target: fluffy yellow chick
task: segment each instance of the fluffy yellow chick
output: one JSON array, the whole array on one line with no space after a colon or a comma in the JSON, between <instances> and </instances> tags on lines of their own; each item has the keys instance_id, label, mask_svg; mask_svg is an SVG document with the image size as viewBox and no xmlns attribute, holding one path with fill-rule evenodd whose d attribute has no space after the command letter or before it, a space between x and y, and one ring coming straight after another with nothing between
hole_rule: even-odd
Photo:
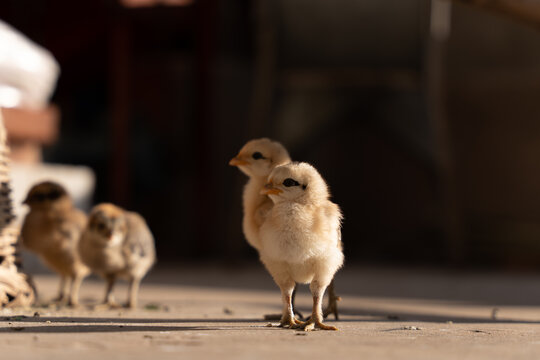
<instances>
[{"instance_id":1,"label":"fluffy yellow chick","mask_svg":"<svg viewBox=\"0 0 540 360\"><path fill-rule=\"evenodd\" d=\"M265 195L260 193L260 189L264 186L272 170L277 166L290 163L291 159L287 150L281 143L265 138L250 140L242 148L236 157L230 160L229 165L236 166L245 174L250 178L244 188L243 195L243 231L248 243L259 251L260 245L259 232L267 214L273 206L272 201ZM338 319L337 301L341 298L335 295L333 280L328 289L328 306L324 312L324 318L333 313L336 319ZM266 315L265 318L270 319L278 318L282 315ZM295 314L301 315L294 307L294 291L292 301Z\"/></svg>"},{"instance_id":2,"label":"fluffy yellow chick","mask_svg":"<svg viewBox=\"0 0 540 360\"><path fill-rule=\"evenodd\" d=\"M272 171L264 188L260 193L268 195L274 204L260 230L261 247L260 256L282 293L283 311L280 327L302 328L307 331L317 328L325 330L337 330L336 327L323 324L322 300L326 289L344 260L341 241L341 223L342 215L338 206L329 200L329 193L326 183L314 167L306 163L291 163L277 167ZM294 317L292 306L292 294L296 283L309 283L313 299L312 317L306 322L297 321Z\"/></svg>"},{"instance_id":3,"label":"fluffy yellow chick","mask_svg":"<svg viewBox=\"0 0 540 360\"><path fill-rule=\"evenodd\" d=\"M77 248L81 233L86 225L86 215L74 207L70 196L62 186L56 183L47 181L37 184L31 188L24 202L30 209L24 220L21 231L22 243L25 248L39 255L46 265L59 274L61 279L58 301L63 302L67 301L69 305L74 306L78 304L78 293L82 281L90 272L80 259Z\"/></svg>"},{"instance_id":4,"label":"fluffy yellow chick","mask_svg":"<svg viewBox=\"0 0 540 360\"><path fill-rule=\"evenodd\" d=\"M82 260L91 270L104 278L107 283L104 305L113 307L117 305L114 302L112 289L117 278L126 278L129 282L129 294L126 306L132 308L137 307L137 299L140 282L156 261L154 239L144 219L138 213L126 211L112 204L105 203L94 206L89 217L88 224L81 237L79 248Z\"/></svg>"},{"instance_id":5,"label":"fluffy yellow chick","mask_svg":"<svg viewBox=\"0 0 540 360\"><path fill-rule=\"evenodd\" d=\"M249 244L259 251L260 247L259 230L265 219L266 215L273 206L272 202L266 195L260 194L260 190L264 186L269 175L276 166L289 163L291 160L287 151L283 145L278 142L265 138L248 141L237 155L228 163L232 166L236 166L249 177L243 193L243 208L244 212L243 223L243 232Z\"/></svg>"}]
</instances>

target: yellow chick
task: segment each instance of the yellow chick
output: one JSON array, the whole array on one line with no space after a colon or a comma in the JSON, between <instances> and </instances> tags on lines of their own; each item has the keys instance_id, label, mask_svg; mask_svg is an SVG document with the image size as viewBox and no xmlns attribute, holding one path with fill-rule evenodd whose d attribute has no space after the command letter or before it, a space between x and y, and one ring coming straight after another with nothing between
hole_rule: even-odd
<instances>
[{"instance_id":1,"label":"yellow chick","mask_svg":"<svg viewBox=\"0 0 540 360\"><path fill-rule=\"evenodd\" d=\"M30 190L24 202L30 209L23 222L21 233L22 243L25 248L39 255L46 265L59 274L61 279L58 301L67 303L72 306L78 305L78 293L82 281L90 272L80 259L77 248L81 233L86 225L86 215L74 207L70 196L62 186L53 182L47 181L35 185Z\"/></svg>"},{"instance_id":2,"label":"yellow chick","mask_svg":"<svg viewBox=\"0 0 540 360\"><path fill-rule=\"evenodd\" d=\"M156 255L153 235L150 231L144 219L137 213L127 211L112 204L105 203L94 206L89 217L88 224L81 237L79 245L79 252L83 261L91 270L104 278L107 283L104 304L111 307L115 307L113 292L114 284L117 278L126 278L129 282L129 294L126 306L132 308L137 307L137 299L140 282L156 261Z\"/></svg>"},{"instance_id":3,"label":"yellow chick","mask_svg":"<svg viewBox=\"0 0 540 360\"><path fill-rule=\"evenodd\" d=\"M250 140L242 148L236 157L230 160L229 165L237 167L250 178L244 188L243 195L243 232L249 244L259 251L260 245L259 232L267 214L273 206L272 201L267 196L260 193L260 189L264 186L272 170L277 166L290 163L291 159L287 150L281 143L265 138ZM325 319L328 315L333 313L336 319L338 319L338 313L337 302L341 298L335 294L333 280L328 289L328 305L324 312ZM272 315L265 315L265 319L279 319L282 315ZM301 315L294 307L295 290L292 301L295 314Z\"/></svg>"},{"instance_id":4,"label":"yellow chick","mask_svg":"<svg viewBox=\"0 0 540 360\"><path fill-rule=\"evenodd\" d=\"M275 168L271 173L266 184L261 193L269 196L274 204L260 230L261 247L260 256L282 293L283 311L280 326L284 327L299 328L309 331L315 328L326 330L337 330L336 327L323 324L322 300L326 289L344 260L341 241L341 223L342 215L338 206L329 200L329 193L326 183L314 167L306 163L290 163ZM309 283L313 299L312 317L306 322L302 322L294 318L292 306L292 294L296 283Z\"/></svg>"},{"instance_id":5,"label":"yellow chick","mask_svg":"<svg viewBox=\"0 0 540 360\"><path fill-rule=\"evenodd\" d=\"M265 219L266 215L273 206L271 200L265 195L260 194L260 189L264 186L269 175L276 166L289 163L291 160L285 147L278 142L265 138L248 141L240 151L237 156L230 160L229 165L236 166L250 178L244 188L243 197L243 208L244 212L243 223L243 232L249 244L259 251L260 248L259 230Z\"/></svg>"}]
</instances>

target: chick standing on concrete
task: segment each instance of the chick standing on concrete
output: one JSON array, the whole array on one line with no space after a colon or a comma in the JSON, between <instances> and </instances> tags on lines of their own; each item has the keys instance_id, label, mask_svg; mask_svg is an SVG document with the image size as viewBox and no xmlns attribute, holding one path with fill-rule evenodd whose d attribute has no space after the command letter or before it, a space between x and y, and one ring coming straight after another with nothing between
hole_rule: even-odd
<instances>
[{"instance_id":1,"label":"chick standing on concrete","mask_svg":"<svg viewBox=\"0 0 540 360\"><path fill-rule=\"evenodd\" d=\"M337 328L323 324L322 301L325 290L331 282L337 270L342 266L344 259L341 241L341 221L342 217L339 207L329 200L329 193L326 183L314 167L306 163L289 163L275 168L270 175L267 183L261 193L268 195L275 204L260 229L261 248L260 253L261 259L282 291L283 311L280 327L302 328L307 331L317 328L325 330L337 330ZM313 299L312 317L306 322L295 320L292 308L291 297L296 283L309 283Z\"/></svg>"},{"instance_id":2,"label":"chick standing on concrete","mask_svg":"<svg viewBox=\"0 0 540 360\"><path fill-rule=\"evenodd\" d=\"M48 266L60 275L61 281L58 301L63 302L67 300L68 304L74 306L78 304L78 295L81 282L90 271L82 262L78 254L77 248L81 233L86 225L86 215L74 207L71 198L62 186L53 182L42 182L32 187L24 201L30 208L22 226L21 234L23 246L39 255Z\"/></svg>"},{"instance_id":3,"label":"chick standing on concrete","mask_svg":"<svg viewBox=\"0 0 540 360\"><path fill-rule=\"evenodd\" d=\"M137 298L140 282L155 262L156 258L155 252L154 239L144 219L138 213L126 211L114 205L105 203L95 206L90 213L88 224L81 237L79 248L80 255L85 264L106 280L107 284L104 302L107 306L115 306L112 290L115 282L118 277L126 278L129 282L129 293L126 307L135 308L137 304Z\"/></svg>"},{"instance_id":4,"label":"chick standing on concrete","mask_svg":"<svg viewBox=\"0 0 540 360\"><path fill-rule=\"evenodd\" d=\"M264 186L272 170L277 166L292 162L288 153L283 145L278 142L265 138L250 140L242 148L236 157L230 160L229 165L236 166L245 174L249 177L249 181L245 186L243 194L243 208L244 212L243 223L243 232L249 244L259 251L260 247L259 231L268 213L273 207L272 201L265 195L260 193L260 189ZM329 287L328 296L328 306L324 312L324 318L333 313L337 320L338 318L337 302L341 298L335 295L333 280ZM275 315L266 315L265 319L274 319ZM295 293L294 291L292 301L294 309L294 301ZM294 310L295 314L301 315L295 308ZM280 315L276 315L279 319Z\"/></svg>"}]
</instances>

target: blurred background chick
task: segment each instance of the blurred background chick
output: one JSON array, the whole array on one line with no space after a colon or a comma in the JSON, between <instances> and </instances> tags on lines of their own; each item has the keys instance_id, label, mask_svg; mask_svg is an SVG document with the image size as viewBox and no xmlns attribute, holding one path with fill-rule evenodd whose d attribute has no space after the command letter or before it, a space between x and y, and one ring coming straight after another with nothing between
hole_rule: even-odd
<instances>
[{"instance_id":1,"label":"blurred background chick","mask_svg":"<svg viewBox=\"0 0 540 360\"><path fill-rule=\"evenodd\" d=\"M106 292L104 300L104 305L111 307L117 306L114 300L113 291L114 284L118 278L123 278L129 281L128 299L125 306L129 308L137 308L137 300L140 283L143 278L156 261L154 239L144 219L138 213L126 211L114 205L106 203L95 206L90 213L88 224L82 235L79 245L79 251L84 262L91 270L104 278L106 282Z\"/></svg>"},{"instance_id":2,"label":"blurred background chick","mask_svg":"<svg viewBox=\"0 0 540 360\"><path fill-rule=\"evenodd\" d=\"M30 209L24 219L21 232L22 243L25 248L39 255L46 265L60 275L60 287L57 301L73 306L78 305L78 296L81 283L84 278L90 271L82 262L78 253L78 245L82 231L86 225L86 214L74 207L70 196L60 184L52 182L42 182L31 188L24 202Z\"/></svg>"}]
</instances>

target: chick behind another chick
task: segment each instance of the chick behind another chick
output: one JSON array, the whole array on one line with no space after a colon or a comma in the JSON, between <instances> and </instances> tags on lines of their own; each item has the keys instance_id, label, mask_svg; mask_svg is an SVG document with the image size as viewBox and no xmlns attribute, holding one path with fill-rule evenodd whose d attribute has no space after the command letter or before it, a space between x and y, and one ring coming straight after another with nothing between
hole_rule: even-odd
<instances>
[{"instance_id":1,"label":"chick behind another chick","mask_svg":"<svg viewBox=\"0 0 540 360\"><path fill-rule=\"evenodd\" d=\"M78 293L82 281L90 272L80 259L77 249L81 234L86 225L86 214L74 207L71 198L65 189L58 183L47 181L34 185L30 190L24 202L30 209L24 220L21 231L22 244L27 249L39 255L46 265L60 275L61 279L58 301L74 306L78 304Z\"/></svg>"},{"instance_id":2,"label":"chick behind another chick","mask_svg":"<svg viewBox=\"0 0 540 360\"><path fill-rule=\"evenodd\" d=\"M250 178L244 188L243 195L243 231L247 241L251 246L258 250L260 247L259 230L265 219L267 213L269 212L273 205L271 201L267 196L260 194L260 190L266 182L268 176L276 166L288 163L291 161L289 154L283 145L278 142L265 138L251 140L246 143L239 152L229 163L232 166L236 166L245 174Z\"/></svg>"},{"instance_id":3,"label":"chick behind another chick","mask_svg":"<svg viewBox=\"0 0 540 360\"><path fill-rule=\"evenodd\" d=\"M105 203L94 206L89 217L88 224L81 237L79 245L79 250L82 260L91 270L104 278L107 284L104 302L107 306L115 306L113 295L113 288L117 278L126 278L129 283L129 294L126 306L132 308L137 307L137 299L140 282L156 261L156 254L153 236L144 219L138 214L134 212L130 212L112 204Z\"/></svg>"}]
</instances>

